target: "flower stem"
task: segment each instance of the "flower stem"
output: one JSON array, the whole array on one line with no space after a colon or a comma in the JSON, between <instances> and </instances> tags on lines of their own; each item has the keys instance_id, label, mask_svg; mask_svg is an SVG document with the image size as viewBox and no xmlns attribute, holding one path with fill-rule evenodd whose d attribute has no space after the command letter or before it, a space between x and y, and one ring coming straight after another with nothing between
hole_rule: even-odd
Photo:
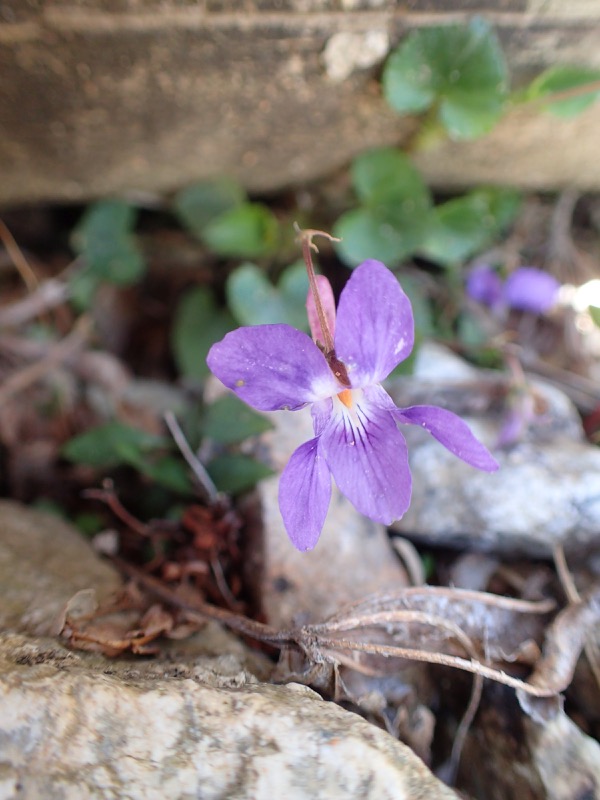
<instances>
[{"instance_id":1,"label":"flower stem","mask_svg":"<svg viewBox=\"0 0 600 800\"><path fill-rule=\"evenodd\" d=\"M311 249L318 253L318 249L312 240L314 236L322 236L331 241L339 241L341 240L323 231L311 229L302 229L294 222L294 228L298 236L297 240L301 243L303 255L308 275L310 288L312 293L323 338L323 353L331 370L343 386L350 387L350 382L345 365L336 357L333 336L329 327L317 283L312 258Z\"/></svg>"},{"instance_id":2,"label":"flower stem","mask_svg":"<svg viewBox=\"0 0 600 800\"><path fill-rule=\"evenodd\" d=\"M319 235L324 237L332 241L340 241L327 233L322 231L310 229L303 230L295 222L294 227L298 235L298 240L302 247L302 251L307 270L310 288L313 296L319 322L323 336L323 342L326 352L330 353L334 351L334 343L332 334L329 327L317 285L313 263L311 250L318 252L316 245L312 241L313 237Z\"/></svg>"}]
</instances>

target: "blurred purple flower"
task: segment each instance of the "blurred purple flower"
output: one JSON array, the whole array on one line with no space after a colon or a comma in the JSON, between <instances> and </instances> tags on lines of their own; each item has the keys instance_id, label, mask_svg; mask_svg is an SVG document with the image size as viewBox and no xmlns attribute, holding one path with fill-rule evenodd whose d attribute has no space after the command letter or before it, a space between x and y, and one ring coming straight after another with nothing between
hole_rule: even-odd
<instances>
[{"instance_id":1,"label":"blurred purple flower","mask_svg":"<svg viewBox=\"0 0 600 800\"><path fill-rule=\"evenodd\" d=\"M414 326L411 304L393 274L379 261L367 260L354 271L341 294L336 325L332 298L326 302L326 315L332 328L335 323L334 350L327 353L305 334L283 323L236 329L211 348L206 362L214 374L243 400L257 410L296 410L311 403L315 437L300 446L292 455L280 478L279 505L288 535L299 551L315 547L324 523L331 497L331 476L359 512L385 525L402 516L410 504L411 482L406 443L396 423L415 424L425 428L452 453L476 468L492 472L499 466L487 450L474 436L466 424L455 414L433 405L398 409L379 383L413 350ZM314 339L324 339L310 296L307 305ZM324 293L323 277L319 279L320 294Z\"/></svg>"},{"instance_id":2,"label":"blurred purple flower","mask_svg":"<svg viewBox=\"0 0 600 800\"><path fill-rule=\"evenodd\" d=\"M474 300L496 311L507 308L539 314L545 313L555 304L560 284L555 278L546 272L533 267L521 267L512 272L504 282L496 271L488 265L480 265L471 270L466 281L466 292Z\"/></svg>"},{"instance_id":3,"label":"blurred purple flower","mask_svg":"<svg viewBox=\"0 0 600 800\"><path fill-rule=\"evenodd\" d=\"M498 273L490 265L479 265L472 269L467 277L466 286L467 294L475 301L492 308L502 305L503 297L503 285L502 280Z\"/></svg>"},{"instance_id":4,"label":"blurred purple flower","mask_svg":"<svg viewBox=\"0 0 600 800\"><path fill-rule=\"evenodd\" d=\"M506 303L510 308L540 314L546 312L555 304L560 287L560 283L550 274L533 267L521 267L509 275L504 285L504 298Z\"/></svg>"}]
</instances>

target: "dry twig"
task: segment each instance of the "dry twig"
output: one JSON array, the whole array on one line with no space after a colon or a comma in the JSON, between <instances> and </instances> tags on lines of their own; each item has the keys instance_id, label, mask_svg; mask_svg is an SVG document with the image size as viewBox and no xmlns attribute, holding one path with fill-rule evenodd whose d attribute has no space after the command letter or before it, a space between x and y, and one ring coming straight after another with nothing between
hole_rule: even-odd
<instances>
[{"instance_id":1,"label":"dry twig","mask_svg":"<svg viewBox=\"0 0 600 800\"><path fill-rule=\"evenodd\" d=\"M93 326L93 322L89 316L83 315L78 320L68 335L51 347L46 356L40 360L17 371L8 378L0 389L0 404L14 395L23 391L52 371L56 366L72 357L90 338Z\"/></svg>"}]
</instances>

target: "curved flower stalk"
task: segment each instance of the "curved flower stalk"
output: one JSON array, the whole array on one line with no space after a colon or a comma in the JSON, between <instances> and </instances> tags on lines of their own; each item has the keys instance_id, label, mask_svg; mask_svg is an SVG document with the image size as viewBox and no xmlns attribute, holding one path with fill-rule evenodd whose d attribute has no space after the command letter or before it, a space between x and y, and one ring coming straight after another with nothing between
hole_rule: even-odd
<instances>
[{"instance_id":1,"label":"curved flower stalk","mask_svg":"<svg viewBox=\"0 0 600 800\"><path fill-rule=\"evenodd\" d=\"M296 410L311 404L315 437L300 446L292 455L280 478L279 505L288 535L298 550L313 549L320 535L331 499L331 475L351 503L364 515L386 525L403 516L410 503L411 481L406 442L396 423L420 425L457 456L479 470L494 471L499 465L459 417L440 407L423 405L399 409L380 384L411 352L414 341L414 323L410 302L394 276L380 261L368 260L355 269L342 292L336 316L332 291L325 277L317 276L317 289L308 295L307 308L313 338L283 323L236 329L211 348L206 362L213 373L242 400L259 411Z\"/></svg>"}]
</instances>

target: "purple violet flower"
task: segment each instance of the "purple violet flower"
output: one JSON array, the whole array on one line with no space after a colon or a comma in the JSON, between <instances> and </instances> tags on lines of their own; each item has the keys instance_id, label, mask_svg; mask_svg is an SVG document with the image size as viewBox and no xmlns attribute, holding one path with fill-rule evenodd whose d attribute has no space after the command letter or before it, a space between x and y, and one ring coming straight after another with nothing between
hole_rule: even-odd
<instances>
[{"instance_id":1,"label":"purple violet flower","mask_svg":"<svg viewBox=\"0 0 600 800\"><path fill-rule=\"evenodd\" d=\"M457 415L433 405L398 409L380 384L411 352L415 335L411 304L393 274L380 262L368 259L355 269L341 294L336 320L332 293L325 288L326 279L317 275L320 313L310 292L307 305L312 334L318 345L305 334L284 323L238 328L212 347L206 360L211 371L242 400L259 411L296 410L311 404L315 436L294 451L280 478L279 503L286 530L294 546L301 551L314 548L320 535L331 499L331 475L351 503L364 515L386 525L403 516L410 503L411 481L406 442L396 423L421 425L456 456L475 467L487 471L497 470L497 462ZM320 343L333 339L334 348L329 350Z\"/></svg>"},{"instance_id":2,"label":"purple violet flower","mask_svg":"<svg viewBox=\"0 0 600 800\"><path fill-rule=\"evenodd\" d=\"M491 308L501 306L503 302L503 284L500 275L489 265L483 264L475 267L469 272L466 282L466 292L473 300Z\"/></svg>"},{"instance_id":3,"label":"purple violet flower","mask_svg":"<svg viewBox=\"0 0 600 800\"><path fill-rule=\"evenodd\" d=\"M533 267L520 267L510 274L504 282L498 273L490 265L478 265L471 270L466 279L466 292L474 300L497 312L501 312L507 308L539 314L545 313L555 304L560 284L551 274Z\"/></svg>"},{"instance_id":4,"label":"purple violet flower","mask_svg":"<svg viewBox=\"0 0 600 800\"><path fill-rule=\"evenodd\" d=\"M521 267L510 274L506 280L504 287L504 298L507 305L511 308L538 314L546 313L555 303L561 285L553 276L546 272L533 267Z\"/></svg>"}]
</instances>

